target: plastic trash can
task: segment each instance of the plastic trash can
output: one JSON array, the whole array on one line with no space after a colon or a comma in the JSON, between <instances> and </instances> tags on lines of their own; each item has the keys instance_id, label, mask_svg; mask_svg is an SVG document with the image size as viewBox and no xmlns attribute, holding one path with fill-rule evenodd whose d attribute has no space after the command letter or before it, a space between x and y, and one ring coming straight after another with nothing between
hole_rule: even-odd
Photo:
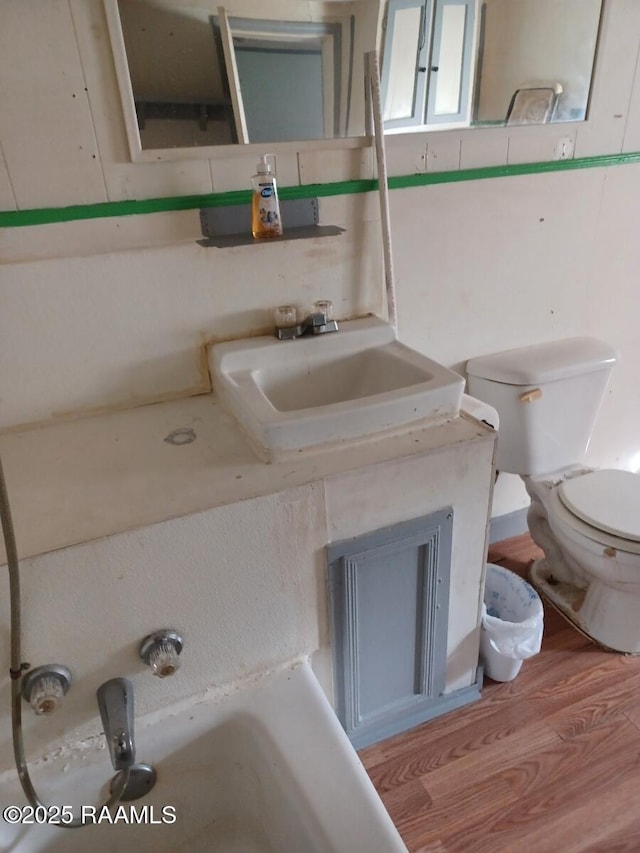
<instances>
[{"instance_id":1,"label":"plastic trash can","mask_svg":"<svg viewBox=\"0 0 640 853\"><path fill-rule=\"evenodd\" d=\"M487 675L495 681L505 682L514 679L520 671L523 660L540 652L543 629L543 606L540 597L530 584L516 574L491 562L487 567L481 626L480 657Z\"/></svg>"}]
</instances>

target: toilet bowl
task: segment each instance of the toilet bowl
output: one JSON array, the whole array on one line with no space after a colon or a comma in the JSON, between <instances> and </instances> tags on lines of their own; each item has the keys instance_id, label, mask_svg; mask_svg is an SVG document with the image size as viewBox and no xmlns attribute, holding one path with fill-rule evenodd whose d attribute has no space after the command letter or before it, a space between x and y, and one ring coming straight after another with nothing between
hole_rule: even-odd
<instances>
[{"instance_id":1,"label":"toilet bowl","mask_svg":"<svg viewBox=\"0 0 640 853\"><path fill-rule=\"evenodd\" d=\"M561 472L556 480L523 478L532 501L527 518L532 537L545 553L545 557L534 562L530 570L531 581L547 600L586 635L608 649L630 653L640 653L640 513L640 477L627 471L609 469ZM619 522L612 522L617 509ZM635 519L630 513L636 506Z\"/></svg>"},{"instance_id":2,"label":"toilet bowl","mask_svg":"<svg viewBox=\"0 0 640 853\"><path fill-rule=\"evenodd\" d=\"M498 470L521 475L531 500L527 521L533 539L545 555L531 566L530 579L539 592L582 632L605 648L626 653L640 654L640 476L624 470L584 468L584 458L595 419L617 357L612 347L593 338L573 338L479 357L468 361L469 393L496 408L500 419L496 462Z\"/></svg>"}]
</instances>

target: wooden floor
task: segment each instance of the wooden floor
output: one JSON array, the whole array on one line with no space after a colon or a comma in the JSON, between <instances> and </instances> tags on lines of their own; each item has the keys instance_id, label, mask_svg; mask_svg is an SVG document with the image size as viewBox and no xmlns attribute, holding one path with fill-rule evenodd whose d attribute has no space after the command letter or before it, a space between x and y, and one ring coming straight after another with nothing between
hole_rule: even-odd
<instances>
[{"instance_id":1,"label":"wooden floor","mask_svg":"<svg viewBox=\"0 0 640 853\"><path fill-rule=\"evenodd\" d=\"M486 678L481 701L362 750L360 757L411 853L462 853L510 851L521 853L547 853L640 851L640 658L605 652L584 637L545 604L545 628L542 652L524 663L521 672L512 682L500 684ZM492 546L488 559L524 575L537 550L527 535Z\"/></svg>"}]
</instances>

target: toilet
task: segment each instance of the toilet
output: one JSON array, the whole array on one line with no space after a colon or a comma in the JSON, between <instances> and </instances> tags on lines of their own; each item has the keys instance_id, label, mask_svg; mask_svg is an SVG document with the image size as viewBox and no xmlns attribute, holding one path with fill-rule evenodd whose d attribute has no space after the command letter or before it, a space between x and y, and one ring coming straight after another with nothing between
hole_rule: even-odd
<instances>
[{"instance_id":1,"label":"toilet","mask_svg":"<svg viewBox=\"0 0 640 853\"><path fill-rule=\"evenodd\" d=\"M585 468L584 460L594 422L616 360L616 352L611 346L594 338L578 337L476 357L467 362L469 393L497 409L500 421L496 463L498 470L521 475L531 500L527 521L532 538L545 554L531 566L530 578L537 590L583 633L607 649L627 653L640 654L640 475L621 470Z\"/></svg>"}]
</instances>

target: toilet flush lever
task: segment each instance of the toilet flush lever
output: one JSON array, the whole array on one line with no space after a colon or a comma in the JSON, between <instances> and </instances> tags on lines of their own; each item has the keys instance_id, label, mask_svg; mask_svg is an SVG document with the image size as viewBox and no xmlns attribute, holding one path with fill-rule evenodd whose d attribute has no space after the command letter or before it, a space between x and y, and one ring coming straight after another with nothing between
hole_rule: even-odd
<instances>
[{"instance_id":1,"label":"toilet flush lever","mask_svg":"<svg viewBox=\"0 0 640 853\"><path fill-rule=\"evenodd\" d=\"M530 403L541 398L542 394L542 388L536 388L524 392L520 394L518 398L520 402Z\"/></svg>"}]
</instances>

